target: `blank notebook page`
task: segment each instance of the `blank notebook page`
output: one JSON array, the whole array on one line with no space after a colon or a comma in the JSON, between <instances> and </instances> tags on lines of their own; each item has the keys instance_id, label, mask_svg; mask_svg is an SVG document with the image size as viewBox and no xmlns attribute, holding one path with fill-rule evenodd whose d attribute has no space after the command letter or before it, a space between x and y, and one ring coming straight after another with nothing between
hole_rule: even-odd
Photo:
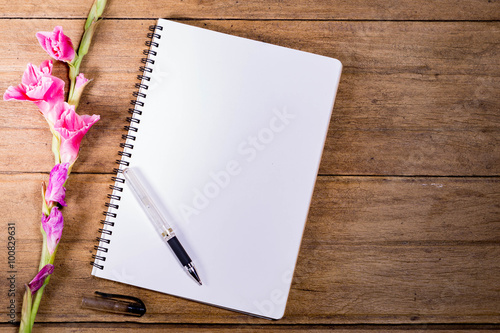
<instances>
[{"instance_id":1,"label":"blank notebook page","mask_svg":"<svg viewBox=\"0 0 500 333\"><path fill-rule=\"evenodd\" d=\"M120 205L118 209L110 209L117 217L109 219L115 226L105 226L113 235L102 234L111 242L99 244L108 251L97 251L98 256L106 257L106 261L97 261L102 269L94 267L92 275L267 318L279 319L283 316L302 237L341 72L341 65L338 60L160 19L153 42L150 68L152 73L144 72L151 80L141 82L149 88L140 90L144 95L138 98L139 124L131 123L137 130L128 133L137 139L127 141L134 149L124 149L133 156L123 159L130 163L151 193L161 211L170 221L178 237L191 257L203 282L202 286L197 285L184 270L168 246L162 241L126 184L116 184L124 190L115 193L121 200L111 200L111 204Z\"/></svg>"}]
</instances>

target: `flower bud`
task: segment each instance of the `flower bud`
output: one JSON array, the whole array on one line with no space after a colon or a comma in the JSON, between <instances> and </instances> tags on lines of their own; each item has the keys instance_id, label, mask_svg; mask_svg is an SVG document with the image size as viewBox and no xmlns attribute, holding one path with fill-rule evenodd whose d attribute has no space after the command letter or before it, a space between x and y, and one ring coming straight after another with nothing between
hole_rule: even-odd
<instances>
[{"instance_id":1,"label":"flower bud","mask_svg":"<svg viewBox=\"0 0 500 333\"><path fill-rule=\"evenodd\" d=\"M62 213L60 212L58 207L52 207L49 217L42 214L42 227L45 233L47 250L51 256L55 251L61 238L64 224L63 219Z\"/></svg>"},{"instance_id":2,"label":"flower bud","mask_svg":"<svg viewBox=\"0 0 500 333\"><path fill-rule=\"evenodd\" d=\"M92 6L87 19L85 26L85 30L87 30L93 22L97 22L97 21L102 15L106 6L107 2L106 0L95 0Z\"/></svg>"},{"instance_id":3,"label":"flower bud","mask_svg":"<svg viewBox=\"0 0 500 333\"><path fill-rule=\"evenodd\" d=\"M85 74L81 73L75 78L75 84L73 92L69 98L68 104L74 105L76 110L78 105L83 92L83 91L88 84L92 80L86 79L84 75Z\"/></svg>"},{"instance_id":4,"label":"flower bud","mask_svg":"<svg viewBox=\"0 0 500 333\"><path fill-rule=\"evenodd\" d=\"M56 202L63 206L67 206L66 202L64 201L65 197L65 192L66 190L64 186L65 183L68 178L68 170L69 164L65 163L63 164L58 164L54 166L50 173L49 183L47 189L45 193L45 200L49 206L54 204Z\"/></svg>"},{"instance_id":5,"label":"flower bud","mask_svg":"<svg viewBox=\"0 0 500 333\"><path fill-rule=\"evenodd\" d=\"M54 269L54 265L50 264L47 264L42 268L28 285L29 288L32 294L34 293L42 287L47 277L53 273Z\"/></svg>"},{"instance_id":6,"label":"flower bud","mask_svg":"<svg viewBox=\"0 0 500 333\"><path fill-rule=\"evenodd\" d=\"M94 33L98 25L99 21L95 21L97 22L92 22L88 29L86 29L82 38L78 52L78 56L80 59L84 57L87 54L91 44Z\"/></svg>"},{"instance_id":7,"label":"flower bud","mask_svg":"<svg viewBox=\"0 0 500 333\"><path fill-rule=\"evenodd\" d=\"M90 79L85 78L84 74L82 73L80 73L76 78L76 84L75 89L83 89L88 84L89 80Z\"/></svg>"}]
</instances>

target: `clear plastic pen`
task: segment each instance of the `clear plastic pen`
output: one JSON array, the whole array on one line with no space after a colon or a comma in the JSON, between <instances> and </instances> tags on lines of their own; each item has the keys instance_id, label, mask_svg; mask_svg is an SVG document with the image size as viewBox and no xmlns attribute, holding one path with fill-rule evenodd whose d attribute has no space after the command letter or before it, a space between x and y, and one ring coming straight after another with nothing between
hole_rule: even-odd
<instances>
[{"instance_id":1,"label":"clear plastic pen","mask_svg":"<svg viewBox=\"0 0 500 333\"><path fill-rule=\"evenodd\" d=\"M170 247L181 264L190 276L200 285L203 285L191 259L176 236L173 230L159 210L143 185L131 167L123 170L123 174L128 185L155 228L162 238Z\"/></svg>"}]
</instances>

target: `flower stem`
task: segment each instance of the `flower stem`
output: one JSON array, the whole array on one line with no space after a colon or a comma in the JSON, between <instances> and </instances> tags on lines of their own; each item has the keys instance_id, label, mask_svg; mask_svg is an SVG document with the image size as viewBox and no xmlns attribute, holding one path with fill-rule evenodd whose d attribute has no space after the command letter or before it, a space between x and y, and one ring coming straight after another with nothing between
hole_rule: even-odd
<instances>
[{"instance_id":1,"label":"flower stem","mask_svg":"<svg viewBox=\"0 0 500 333\"><path fill-rule=\"evenodd\" d=\"M83 57L77 56L74 61L73 63L69 64L70 72L69 71L70 84L70 88L68 98L68 104L74 105L77 106L79 101L78 100L74 100L74 95L76 83L76 78L79 74L79 70L81 62L81 61Z\"/></svg>"},{"instance_id":2,"label":"flower stem","mask_svg":"<svg viewBox=\"0 0 500 333\"><path fill-rule=\"evenodd\" d=\"M19 331L21 333L30 333L32 329L31 311L32 307L32 296L30 288L26 285L25 286L25 293L23 297L22 311L22 315L21 320Z\"/></svg>"},{"instance_id":3,"label":"flower stem","mask_svg":"<svg viewBox=\"0 0 500 333\"><path fill-rule=\"evenodd\" d=\"M50 276L46 278L46 279L43 286L35 293L35 297L32 303L31 313L30 318L30 331L33 328L36 316L41 300L44 290L45 287L48 283L49 278L50 280Z\"/></svg>"},{"instance_id":4,"label":"flower stem","mask_svg":"<svg viewBox=\"0 0 500 333\"><path fill-rule=\"evenodd\" d=\"M60 139L54 134L55 130L53 133L52 140L52 151L54 155L56 165L60 163L60 153L59 148L60 150Z\"/></svg>"}]
</instances>

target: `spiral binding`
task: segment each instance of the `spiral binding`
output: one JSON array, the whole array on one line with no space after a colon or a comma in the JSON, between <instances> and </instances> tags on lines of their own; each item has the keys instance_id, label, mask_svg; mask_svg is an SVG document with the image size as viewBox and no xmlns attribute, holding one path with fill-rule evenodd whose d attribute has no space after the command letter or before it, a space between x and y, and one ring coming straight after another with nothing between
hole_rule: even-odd
<instances>
[{"instance_id":1,"label":"spiral binding","mask_svg":"<svg viewBox=\"0 0 500 333\"><path fill-rule=\"evenodd\" d=\"M128 113L132 116L126 117L127 125L123 128L128 132L120 137L126 141L119 144L123 150L118 151L118 155L122 158L115 160L118 167L112 170L116 175L111 178L115 185L108 186L113 192L107 196L110 201L104 204L109 209L102 214L106 217L99 222L104 226L98 230L100 237L95 237L99 244L94 246L96 253L91 256L95 260L89 263L97 269L103 270L106 259L105 253L109 252L107 246L112 241L105 236L111 236L113 232L112 229L116 223L111 219L117 218L119 206L118 202L122 199L120 194L124 190L120 185L126 181L120 177L124 167L128 167L130 163L127 159L131 158L134 145L130 141L135 141L136 137L135 133L139 132L138 124L140 124L140 118L135 117L143 114L139 108L144 107L145 102L139 99L145 99L147 96L146 92L149 87L147 83L151 80L150 74L154 71L149 65L154 65L155 62L154 57L158 54L155 49L159 47L159 41L162 35L157 32L164 30L162 26L153 25L148 28L151 32L146 35L150 40L146 41L145 45L149 47L142 52L148 58L144 58L140 61L146 66L140 66L139 71L142 73L136 77L142 82L135 84L135 88L140 89L132 94L138 99L131 100L130 103L133 107L128 109Z\"/></svg>"}]
</instances>

